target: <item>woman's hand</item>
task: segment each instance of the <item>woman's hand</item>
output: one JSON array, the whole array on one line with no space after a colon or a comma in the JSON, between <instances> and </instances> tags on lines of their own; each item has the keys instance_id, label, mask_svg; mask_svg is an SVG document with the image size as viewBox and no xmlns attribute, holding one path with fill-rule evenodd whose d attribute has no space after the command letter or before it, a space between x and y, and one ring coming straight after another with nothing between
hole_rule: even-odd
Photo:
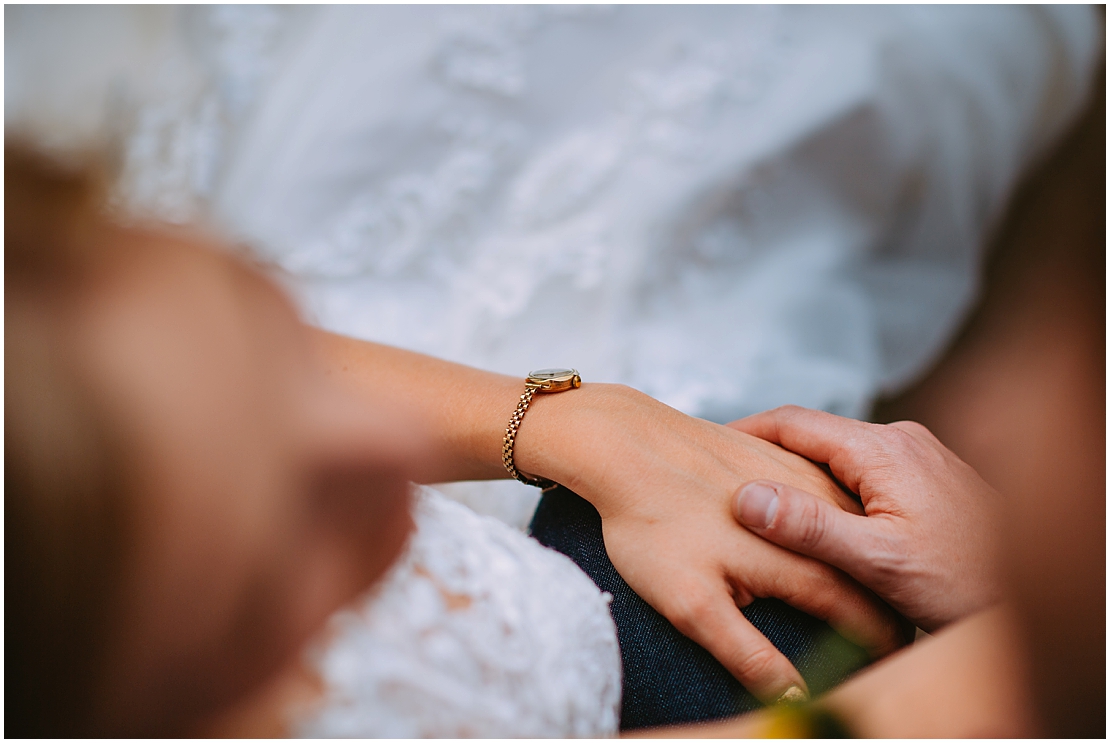
<instances>
[{"instance_id":1,"label":"woman's hand","mask_svg":"<svg viewBox=\"0 0 1110 743\"><path fill-rule=\"evenodd\" d=\"M742 528L731 516L731 502L738 486L757 477L773 478L819 494L831 503L860 512L858 506L813 464L759 439L685 415L631 389L619 385L585 384L580 389L535 397L516 437L515 464L523 473L557 480L591 502L601 514L607 551L616 569L630 586L681 631L706 648L760 699L773 702L791 687L806 688L798 672L738 610L756 597L776 597L826 621L878 657L902 644L900 621L884 603L838 570L770 544ZM435 449L434 464L421 474L421 482L505 478L500 449L507 424L524 386L522 379L493 374L410 352L321 332L315 336L330 373L372 402L380 403L383 395L423 425Z\"/></svg>"},{"instance_id":2,"label":"woman's hand","mask_svg":"<svg viewBox=\"0 0 1110 743\"><path fill-rule=\"evenodd\" d=\"M757 597L775 597L823 620L878 658L904 644L902 627L890 608L837 569L771 545L737 525L730 512L736 488L756 476L781 480L822 495L830 509L835 505L858 513L860 508L815 465L776 446L719 425L689 417L641 393L619 385L589 384L573 392L536 397L517 437L515 463L524 472L553 479L590 501L602 516L606 548L616 569L635 591L689 637L706 648L761 700L773 703L792 687L805 691L805 684L795 668L738 610Z\"/></svg>"},{"instance_id":3,"label":"woman's hand","mask_svg":"<svg viewBox=\"0 0 1110 743\"><path fill-rule=\"evenodd\" d=\"M837 566L863 583L928 632L975 612L1000 598L1001 590L995 572L1000 496L975 471L942 445L924 426L910 422L876 425L796 407L783 407L730 423L730 427L780 445L814 461L827 463L836 477L863 500L866 518L841 512L792 483L754 482L744 487L735 501L735 517L754 533L787 548Z\"/></svg>"}]
</instances>

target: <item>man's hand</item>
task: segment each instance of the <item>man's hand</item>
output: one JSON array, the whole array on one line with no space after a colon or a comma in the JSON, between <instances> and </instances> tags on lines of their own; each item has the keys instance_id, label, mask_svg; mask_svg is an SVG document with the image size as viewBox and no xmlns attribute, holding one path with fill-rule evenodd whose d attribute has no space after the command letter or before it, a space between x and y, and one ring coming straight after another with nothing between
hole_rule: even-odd
<instances>
[{"instance_id":1,"label":"man's hand","mask_svg":"<svg viewBox=\"0 0 1110 743\"><path fill-rule=\"evenodd\" d=\"M516 463L523 471L555 480L592 502L602 516L605 547L616 569L633 590L691 639L705 647L759 699L772 703L793 687L804 693L807 686L796 669L738 610L757 597L775 597L830 623L838 632L880 657L904 644L904 630L890 608L838 569L769 544L738 525L731 515L731 500L739 485L757 476L790 482L826 497L828 508L847 507L859 512L858 505L815 465L778 447L719 425L687 416L643 394L619 385L585 384L573 393L537 397L517 440Z\"/></svg>"},{"instance_id":2,"label":"man's hand","mask_svg":"<svg viewBox=\"0 0 1110 743\"><path fill-rule=\"evenodd\" d=\"M867 516L848 514L794 486L766 480L752 481L740 489L734 501L734 516L752 532L772 542L840 568L877 593L923 630L932 631L997 601L1001 593L995 572L1000 496L974 470L949 451L923 426L910 422L875 425L789 405L730 423L730 427L779 445L816 462L827 463L840 482L860 496Z\"/></svg>"}]
</instances>

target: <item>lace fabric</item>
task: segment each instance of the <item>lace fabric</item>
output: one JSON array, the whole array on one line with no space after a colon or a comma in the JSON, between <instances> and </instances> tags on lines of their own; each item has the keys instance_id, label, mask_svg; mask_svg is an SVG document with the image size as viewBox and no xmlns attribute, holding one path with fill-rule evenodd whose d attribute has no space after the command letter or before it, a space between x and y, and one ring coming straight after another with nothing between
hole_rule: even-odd
<instances>
[{"instance_id":1,"label":"lace fabric","mask_svg":"<svg viewBox=\"0 0 1110 743\"><path fill-rule=\"evenodd\" d=\"M621 660L608 600L572 561L492 518L477 515L428 488L419 488L415 500L416 530L404 554L373 593L332 619L327 644L312 651L313 664L326 686L322 704L300 713L293 727L303 737L485 737L608 737L617 733L621 693Z\"/></svg>"},{"instance_id":2,"label":"lace fabric","mask_svg":"<svg viewBox=\"0 0 1110 743\"><path fill-rule=\"evenodd\" d=\"M687 413L722 421L788 402L861 417L876 394L909 382L940 352L973 300L983 239L1021 171L1081 106L1100 36L1089 7L769 7L330 6L326 7L214 6L164 11L159 23L137 24L121 9L85 10L81 27L116 41L160 29L144 48L166 48L164 56L103 81L102 120L124 152L120 202L172 219L216 218L281 270L312 320L330 329L516 375L543 365L575 365L588 379L628 383ZM81 63L66 52L58 11L30 8L13 11L6 120L55 132L46 71ZM557 331L535 334L534 317L559 316ZM58 101L97 101L92 81L81 98L56 92Z\"/></svg>"},{"instance_id":3,"label":"lace fabric","mask_svg":"<svg viewBox=\"0 0 1110 743\"><path fill-rule=\"evenodd\" d=\"M877 392L906 383L938 354L973 299L983 237L1024 165L1062 127L1081 101L1095 39L1086 10L744 7L568 9L494 6L448 8L322 8L260 92L254 110L236 127L237 147L224 161L211 209L285 272L313 320L331 329L509 373L573 362L589 379L625 382L689 413L721 421L789 402L861 417ZM560 317L558 332L534 333L534 317Z\"/></svg>"}]
</instances>

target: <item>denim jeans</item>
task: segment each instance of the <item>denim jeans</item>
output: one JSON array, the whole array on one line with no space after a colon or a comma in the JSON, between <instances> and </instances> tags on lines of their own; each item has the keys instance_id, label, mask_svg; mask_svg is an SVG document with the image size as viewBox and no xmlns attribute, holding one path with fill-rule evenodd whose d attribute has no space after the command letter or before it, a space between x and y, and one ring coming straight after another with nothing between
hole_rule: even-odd
<instances>
[{"instance_id":1,"label":"denim jeans","mask_svg":"<svg viewBox=\"0 0 1110 743\"><path fill-rule=\"evenodd\" d=\"M600 516L590 503L562 487L543 494L530 526L530 533L541 543L568 555L591 577L600 589L613 595L611 610L617 629L623 665L622 731L652 726L713 720L753 710L762 705L711 654L683 635L633 591L617 573L605 550ZM829 689L869 662L867 652L840 637L826 624L776 599L757 599L741 611L798 669L814 695Z\"/></svg>"}]
</instances>

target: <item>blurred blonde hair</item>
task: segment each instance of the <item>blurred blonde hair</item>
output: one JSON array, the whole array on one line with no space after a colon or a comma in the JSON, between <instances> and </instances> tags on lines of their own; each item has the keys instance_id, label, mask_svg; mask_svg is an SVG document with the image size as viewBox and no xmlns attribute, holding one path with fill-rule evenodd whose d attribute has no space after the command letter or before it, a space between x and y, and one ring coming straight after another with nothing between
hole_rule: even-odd
<instances>
[{"instance_id":1,"label":"blurred blonde hair","mask_svg":"<svg viewBox=\"0 0 1110 743\"><path fill-rule=\"evenodd\" d=\"M128 541L128 484L119 442L110 416L90 389L67 327L77 297L92 271L112 254L103 209L106 180L94 158L62 164L19 144L5 145L5 465L6 734L19 737L95 735L95 693L102 674Z\"/></svg>"}]
</instances>

